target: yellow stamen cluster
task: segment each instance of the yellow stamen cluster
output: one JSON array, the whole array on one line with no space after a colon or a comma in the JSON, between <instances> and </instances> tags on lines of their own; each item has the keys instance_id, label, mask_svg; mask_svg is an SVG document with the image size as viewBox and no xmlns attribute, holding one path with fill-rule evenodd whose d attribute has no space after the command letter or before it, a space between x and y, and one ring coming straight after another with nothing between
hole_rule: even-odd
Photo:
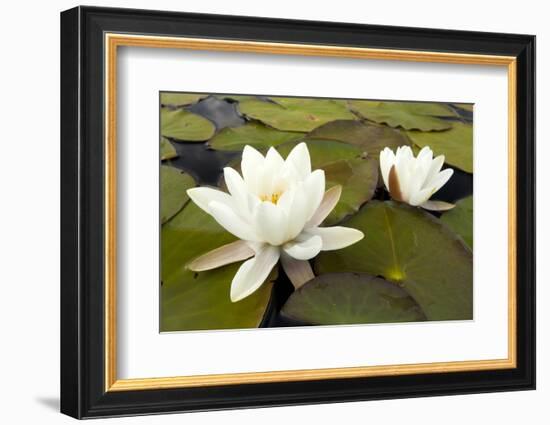
<instances>
[{"instance_id":1,"label":"yellow stamen cluster","mask_svg":"<svg viewBox=\"0 0 550 425\"><path fill-rule=\"evenodd\" d=\"M260 198L263 202L267 202L266 201L270 202L274 204L277 204L282 194L279 192L277 192L270 195L261 195Z\"/></svg>"}]
</instances>

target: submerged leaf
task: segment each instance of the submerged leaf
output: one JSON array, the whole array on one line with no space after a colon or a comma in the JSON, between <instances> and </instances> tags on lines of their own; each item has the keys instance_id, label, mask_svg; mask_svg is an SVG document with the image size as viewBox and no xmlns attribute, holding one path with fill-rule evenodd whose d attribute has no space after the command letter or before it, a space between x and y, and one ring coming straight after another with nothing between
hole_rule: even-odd
<instances>
[{"instance_id":1,"label":"submerged leaf","mask_svg":"<svg viewBox=\"0 0 550 425\"><path fill-rule=\"evenodd\" d=\"M349 103L351 109L362 117L369 120L382 124L386 124L393 128L400 127L407 130L418 130L425 131L444 130L451 127L450 123L437 117L456 117L455 113L451 108L446 105L438 103L402 102L386 101L350 100Z\"/></svg>"},{"instance_id":2,"label":"submerged leaf","mask_svg":"<svg viewBox=\"0 0 550 425\"><path fill-rule=\"evenodd\" d=\"M376 277L362 273L329 273L318 276L293 293L282 308L281 314L288 319L316 325L329 325L407 322L426 320L424 315L415 301L399 286Z\"/></svg>"},{"instance_id":3,"label":"submerged leaf","mask_svg":"<svg viewBox=\"0 0 550 425\"><path fill-rule=\"evenodd\" d=\"M318 274L336 272L362 272L377 276L382 276L387 280L397 283L420 305L428 320L462 320L473 319L473 269L472 254L462 241L436 218L418 208L414 208L401 203L370 201L359 212L344 223L345 226L361 230L365 235L364 239L349 247L338 251L323 252L315 259L315 268Z\"/></svg>"},{"instance_id":4,"label":"submerged leaf","mask_svg":"<svg viewBox=\"0 0 550 425\"><path fill-rule=\"evenodd\" d=\"M186 190L195 186L195 180L189 175L176 168L168 166L161 165L160 173L161 201L161 223L165 223L167 221L180 211L189 199Z\"/></svg>"},{"instance_id":5,"label":"submerged leaf","mask_svg":"<svg viewBox=\"0 0 550 425\"><path fill-rule=\"evenodd\" d=\"M165 137L186 141L204 141L209 139L215 134L215 127L213 123L206 119L198 115L182 109L173 110L163 107L161 110L161 135Z\"/></svg>"},{"instance_id":6,"label":"submerged leaf","mask_svg":"<svg viewBox=\"0 0 550 425\"><path fill-rule=\"evenodd\" d=\"M355 119L355 116L347 109L345 101L325 99L287 98L272 97L270 101L252 99L239 101L238 107L241 113L252 119L258 120L276 129L285 131L308 132L330 121L341 119Z\"/></svg>"},{"instance_id":7,"label":"submerged leaf","mask_svg":"<svg viewBox=\"0 0 550 425\"><path fill-rule=\"evenodd\" d=\"M271 295L272 283L276 276L274 271L266 283L250 296L236 303L231 302L230 297L231 282L241 263L232 264L212 270L196 273L186 269L186 264L201 255L235 240L233 236L218 225L213 218L201 210L193 203L189 203L171 220L162 226L161 243L162 278L161 295L161 331L255 328L260 324L265 313Z\"/></svg>"}]
</instances>

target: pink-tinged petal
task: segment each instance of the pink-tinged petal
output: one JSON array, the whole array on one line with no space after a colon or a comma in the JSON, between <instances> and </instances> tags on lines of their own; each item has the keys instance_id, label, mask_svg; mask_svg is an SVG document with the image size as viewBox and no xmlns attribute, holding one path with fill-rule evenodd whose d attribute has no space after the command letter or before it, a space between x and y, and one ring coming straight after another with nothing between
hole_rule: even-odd
<instances>
[{"instance_id":1,"label":"pink-tinged petal","mask_svg":"<svg viewBox=\"0 0 550 425\"><path fill-rule=\"evenodd\" d=\"M286 235L287 217L282 208L270 202L262 202L256 206L254 214L254 220L256 232L262 239L263 241L275 246L281 245L285 241Z\"/></svg>"},{"instance_id":2,"label":"pink-tinged petal","mask_svg":"<svg viewBox=\"0 0 550 425\"><path fill-rule=\"evenodd\" d=\"M244 241L240 240L225 245L215 249L201 256L196 258L186 265L188 269L198 272L213 269L236 262L245 260L255 255L255 251Z\"/></svg>"},{"instance_id":3,"label":"pink-tinged petal","mask_svg":"<svg viewBox=\"0 0 550 425\"><path fill-rule=\"evenodd\" d=\"M203 210L209 214L209 203L213 201L226 205L231 208L232 208L234 204L232 199L230 195L226 193L219 190L207 187L196 187L187 190L187 194L196 205Z\"/></svg>"},{"instance_id":4,"label":"pink-tinged petal","mask_svg":"<svg viewBox=\"0 0 550 425\"><path fill-rule=\"evenodd\" d=\"M269 245L265 245L257 252L255 257L243 263L235 275L231 284L230 297L232 302L237 302L247 297L257 290L264 282L279 259L280 253L278 248Z\"/></svg>"},{"instance_id":5,"label":"pink-tinged petal","mask_svg":"<svg viewBox=\"0 0 550 425\"><path fill-rule=\"evenodd\" d=\"M389 190L389 174L391 169L395 162L395 155L392 150L386 147L380 152L379 156L380 168L385 187Z\"/></svg>"},{"instance_id":6,"label":"pink-tinged petal","mask_svg":"<svg viewBox=\"0 0 550 425\"><path fill-rule=\"evenodd\" d=\"M438 201L434 200L434 201L429 200L420 205L422 208L433 211L446 211L451 209L455 207L455 205L451 203L449 203L442 201Z\"/></svg>"},{"instance_id":7,"label":"pink-tinged petal","mask_svg":"<svg viewBox=\"0 0 550 425\"><path fill-rule=\"evenodd\" d=\"M285 253L281 256L281 263L286 274L293 285L296 289L300 288L304 284L315 277L311 268L310 263L306 260L297 260L291 257Z\"/></svg>"},{"instance_id":8,"label":"pink-tinged petal","mask_svg":"<svg viewBox=\"0 0 550 425\"><path fill-rule=\"evenodd\" d=\"M226 205L219 202L214 201L209 203L209 212L218 223L229 232L231 233L240 239L248 241L258 241L260 240L252 227L252 225L243 220L234 210Z\"/></svg>"},{"instance_id":9,"label":"pink-tinged petal","mask_svg":"<svg viewBox=\"0 0 550 425\"><path fill-rule=\"evenodd\" d=\"M306 228L316 227L321 224L330 213L334 209L338 202L341 196L342 190L342 186L336 185L326 191L324 195L320 205L306 225Z\"/></svg>"},{"instance_id":10,"label":"pink-tinged petal","mask_svg":"<svg viewBox=\"0 0 550 425\"><path fill-rule=\"evenodd\" d=\"M311 161L309 152L306 143L302 142L294 147L289 154L286 159L285 163L293 166L302 180L308 177L311 172Z\"/></svg>"},{"instance_id":11,"label":"pink-tinged petal","mask_svg":"<svg viewBox=\"0 0 550 425\"><path fill-rule=\"evenodd\" d=\"M319 236L322 241L322 251L327 251L341 249L351 245L359 241L364 238L363 232L353 228L335 226L326 228L318 227L313 229L309 229L307 233Z\"/></svg>"},{"instance_id":12,"label":"pink-tinged petal","mask_svg":"<svg viewBox=\"0 0 550 425\"><path fill-rule=\"evenodd\" d=\"M322 240L320 236L316 235L304 235L304 237L288 243L283 246L284 252L294 258L298 260L308 260L316 256L320 251L322 247Z\"/></svg>"}]
</instances>

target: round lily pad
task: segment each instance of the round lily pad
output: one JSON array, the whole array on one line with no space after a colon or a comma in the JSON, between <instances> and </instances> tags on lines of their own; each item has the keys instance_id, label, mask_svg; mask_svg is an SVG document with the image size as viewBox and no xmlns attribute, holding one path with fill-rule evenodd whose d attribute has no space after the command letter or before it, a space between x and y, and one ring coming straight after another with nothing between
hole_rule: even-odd
<instances>
[{"instance_id":1,"label":"round lily pad","mask_svg":"<svg viewBox=\"0 0 550 425\"><path fill-rule=\"evenodd\" d=\"M161 105L166 106L177 107L186 106L194 103L208 96L208 94L176 93L178 92L163 92L160 96Z\"/></svg>"},{"instance_id":2,"label":"round lily pad","mask_svg":"<svg viewBox=\"0 0 550 425\"><path fill-rule=\"evenodd\" d=\"M350 108L360 116L368 120L387 125L394 128L399 127L408 130L418 130L425 131L444 130L450 128L451 124L447 121L443 120L437 117L456 117L456 113L451 108L446 105L439 103L399 102L390 102L359 100L349 100Z\"/></svg>"},{"instance_id":3,"label":"round lily pad","mask_svg":"<svg viewBox=\"0 0 550 425\"><path fill-rule=\"evenodd\" d=\"M469 196L456 202L455 207L442 215L441 220L453 231L460 236L469 247L473 250L473 197Z\"/></svg>"},{"instance_id":4,"label":"round lily pad","mask_svg":"<svg viewBox=\"0 0 550 425\"><path fill-rule=\"evenodd\" d=\"M175 158L178 157L176 150L172 144L165 138L161 136L160 143L160 157L162 161Z\"/></svg>"},{"instance_id":5,"label":"round lily pad","mask_svg":"<svg viewBox=\"0 0 550 425\"><path fill-rule=\"evenodd\" d=\"M180 211L189 199L186 190L195 186L195 180L189 175L176 168L168 166L162 165L160 169L161 203L161 223L165 223L167 221Z\"/></svg>"},{"instance_id":6,"label":"round lily pad","mask_svg":"<svg viewBox=\"0 0 550 425\"><path fill-rule=\"evenodd\" d=\"M341 119L354 119L356 118L348 109L345 101L324 99L284 98L274 97L267 101L257 99L243 100L239 102L238 107L241 113L250 118L258 120L278 130L287 131L308 132L330 121Z\"/></svg>"},{"instance_id":7,"label":"round lily pad","mask_svg":"<svg viewBox=\"0 0 550 425\"><path fill-rule=\"evenodd\" d=\"M459 238L436 218L420 209L391 201L387 202L371 201L363 207L360 211L345 222L345 226L361 230L365 235L364 239L347 248L335 251L323 252L315 259L315 268L318 274L341 272L361 272L382 277L401 286L421 307L428 320L465 320L473 318L473 270L472 253Z\"/></svg>"},{"instance_id":8,"label":"round lily pad","mask_svg":"<svg viewBox=\"0 0 550 425\"><path fill-rule=\"evenodd\" d=\"M171 331L250 328L258 327L262 320L270 299L273 281L276 277L275 271L257 291L241 301L234 303L230 301L230 290L231 282L241 263L237 263L198 273L192 272L185 267L189 261L212 250L235 240L233 236L223 229L211 217L201 210L194 203L189 202L174 218L162 226L161 239L161 274L162 278L160 324L161 331Z\"/></svg>"},{"instance_id":9,"label":"round lily pad","mask_svg":"<svg viewBox=\"0 0 550 425\"><path fill-rule=\"evenodd\" d=\"M374 157L378 158L380 151L387 147L395 151L398 147L412 144L407 136L402 132L386 126L351 120L336 120L328 123L314 130L307 135L306 139L327 139L352 144L359 147L365 152Z\"/></svg>"},{"instance_id":10,"label":"round lily pad","mask_svg":"<svg viewBox=\"0 0 550 425\"><path fill-rule=\"evenodd\" d=\"M329 273L318 276L310 281L293 293L282 308L281 313L286 318L315 325L330 325L353 324L409 322L425 320L425 316L415 301L401 288L397 285L364 273Z\"/></svg>"},{"instance_id":11,"label":"round lily pad","mask_svg":"<svg viewBox=\"0 0 550 425\"><path fill-rule=\"evenodd\" d=\"M472 124L457 122L452 122L452 128L446 131L434 132L408 131L407 134L414 144L420 147L429 146L433 151L435 155L445 154L445 162L469 173L473 173L473 128Z\"/></svg>"},{"instance_id":12,"label":"round lily pad","mask_svg":"<svg viewBox=\"0 0 550 425\"><path fill-rule=\"evenodd\" d=\"M297 140L303 138L304 134L297 132L287 132L274 129L257 122L252 121L242 126L233 128L227 127L214 136L207 144L212 148L218 150L242 150L244 146L249 145L257 149L264 149L273 146L277 146L285 142Z\"/></svg>"},{"instance_id":13,"label":"round lily pad","mask_svg":"<svg viewBox=\"0 0 550 425\"><path fill-rule=\"evenodd\" d=\"M182 109L173 110L162 106L161 111L161 135L165 137L185 141L204 141L210 139L214 134L216 129L213 123L206 119L198 115Z\"/></svg>"}]
</instances>

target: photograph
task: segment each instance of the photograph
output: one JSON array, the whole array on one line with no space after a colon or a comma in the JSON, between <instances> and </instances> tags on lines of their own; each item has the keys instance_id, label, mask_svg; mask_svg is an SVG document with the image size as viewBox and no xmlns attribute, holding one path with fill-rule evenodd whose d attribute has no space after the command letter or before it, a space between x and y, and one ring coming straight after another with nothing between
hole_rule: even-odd
<instances>
[{"instance_id":1,"label":"photograph","mask_svg":"<svg viewBox=\"0 0 550 425\"><path fill-rule=\"evenodd\" d=\"M159 93L160 255L160 332L315 326L385 324L430 321L474 321L473 302L473 183L474 163L473 140L475 105L471 103L422 102L414 99L357 99L163 91Z\"/></svg>"}]
</instances>

